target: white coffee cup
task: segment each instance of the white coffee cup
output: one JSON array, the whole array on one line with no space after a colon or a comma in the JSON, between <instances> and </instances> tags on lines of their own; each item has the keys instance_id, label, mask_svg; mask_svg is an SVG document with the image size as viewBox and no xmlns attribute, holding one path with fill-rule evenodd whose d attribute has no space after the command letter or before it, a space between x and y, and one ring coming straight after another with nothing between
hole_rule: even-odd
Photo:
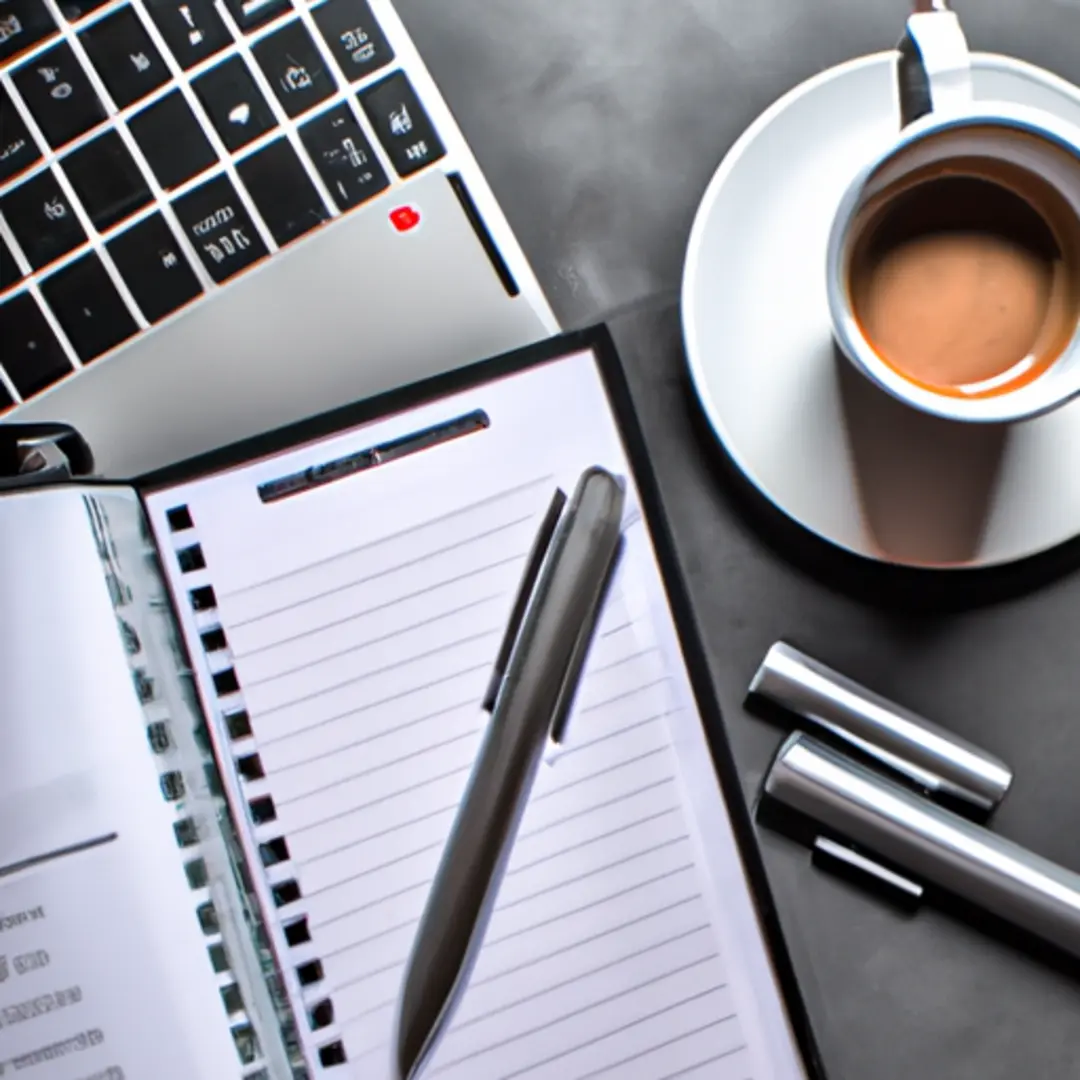
<instances>
[{"instance_id":1,"label":"white coffee cup","mask_svg":"<svg viewBox=\"0 0 1080 1080\"><path fill-rule=\"evenodd\" d=\"M910 380L884 361L868 340L854 314L849 283L849 269L854 237L853 224L872 198L919 168L961 157L977 157L1011 163L1042 176L1064 200L1080 228L1080 129L1047 112L1004 102L975 101L973 94L970 55L958 18L938 0L910 17L899 52L897 69L902 128L894 140L870 160L846 189L833 223L827 251L827 286L834 336L844 355L869 379L896 398L924 412L957 421L1000 423L1035 417L1059 407L1080 395L1080 310L1076 311L1071 339L1042 374L1014 388L995 393L985 383L965 394L942 392ZM1017 131L1031 137L1015 138Z\"/></svg>"}]
</instances>

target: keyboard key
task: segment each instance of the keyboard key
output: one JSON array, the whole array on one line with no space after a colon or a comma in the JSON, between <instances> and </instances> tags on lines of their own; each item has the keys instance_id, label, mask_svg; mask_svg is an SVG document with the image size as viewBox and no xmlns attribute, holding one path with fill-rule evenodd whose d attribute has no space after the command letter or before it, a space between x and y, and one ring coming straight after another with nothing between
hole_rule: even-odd
<instances>
[{"instance_id":1,"label":"keyboard key","mask_svg":"<svg viewBox=\"0 0 1080 1080\"><path fill-rule=\"evenodd\" d=\"M61 160L61 165L95 227L103 232L134 213L152 200L152 195L141 171L117 132L109 131Z\"/></svg>"},{"instance_id":2,"label":"keyboard key","mask_svg":"<svg viewBox=\"0 0 1080 1080\"><path fill-rule=\"evenodd\" d=\"M10 59L57 31L57 25L41 0L4 0L0 5L0 63Z\"/></svg>"},{"instance_id":3,"label":"keyboard key","mask_svg":"<svg viewBox=\"0 0 1080 1080\"><path fill-rule=\"evenodd\" d=\"M30 166L40 159L41 155L26 126L6 90L0 87L0 182L4 182Z\"/></svg>"},{"instance_id":4,"label":"keyboard key","mask_svg":"<svg viewBox=\"0 0 1080 1080\"><path fill-rule=\"evenodd\" d=\"M215 282L220 283L252 265L267 255L268 251L229 178L221 175L176 200L173 205L181 224Z\"/></svg>"},{"instance_id":5,"label":"keyboard key","mask_svg":"<svg viewBox=\"0 0 1080 1080\"><path fill-rule=\"evenodd\" d=\"M403 178L411 175L445 155L445 149L405 74L399 71L358 94L363 108L387 151L396 170Z\"/></svg>"},{"instance_id":6,"label":"keyboard key","mask_svg":"<svg viewBox=\"0 0 1080 1080\"><path fill-rule=\"evenodd\" d=\"M129 6L99 21L81 34L80 39L101 78L117 106L122 109L132 104L167 82L170 77L169 71L133 8Z\"/></svg>"},{"instance_id":7,"label":"keyboard key","mask_svg":"<svg viewBox=\"0 0 1080 1080\"><path fill-rule=\"evenodd\" d=\"M288 140L283 137L238 163L237 171L276 242L282 247L327 220L331 215Z\"/></svg>"},{"instance_id":8,"label":"keyboard key","mask_svg":"<svg viewBox=\"0 0 1080 1080\"><path fill-rule=\"evenodd\" d=\"M388 179L350 108L342 104L320 115L299 129L299 134L310 156L339 209L344 211L362 203L388 186Z\"/></svg>"},{"instance_id":9,"label":"keyboard key","mask_svg":"<svg viewBox=\"0 0 1080 1080\"><path fill-rule=\"evenodd\" d=\"M252 51L288 116L295 117L329 97L336 88L315 44L303 23L297 20L254 44Z\"/></svg>"},{"instance_id":10,"label":"keyboard key","mask_svg":"<svg viewBox=\"0 0 1080 1080\"><path fill-rule=\"evenodd\" d=\"M5 291L15 284L22 280L22 274L6 241L0 235L0 292Z\"/></svg>"},{"instance_id":11,"label":"keyboard key","mask_svg":"<svg viewBox=\"0 0 1080 1080\"><path fill-rule=\"evenodd\" d=\"M225 4L233 18L242 30L250 31L288 12L291 8L291 0L225 0Z\"/></svg>"},{"instance_id":12,"label":"keyboard key","mask_svg":"<svg viewBox=\"0 0 1080 1080\"><path fill-rule=\"evenodd\" d=\"M200 295L203 290L181 247L161 214L155 213L119 235L108 243L107 249L142 312L151 323L157 322Z\"/></svg>"},{"instance_id":13,"label":"keyboard key","mask_svg":"<svg viewBox=\"0 0 1080 1080\"><path fill-rule=\"evenodd\" d=\"M139 328L98 256L91 252L60 270L42 282L41 291L80 359L86 363L137 333Z\"/></svg>"},{"instance_id":14,"label":"keyboard key","mask_svg":"<svg viewBox=\"0 0 1080 1080\"><path fill-rule=\"evenodd\" d=\"M180 66L186 70L206 59L232 43L232 36L214 6L213 0L146 0L148 11Z\"/></svg>"},{"instance_id":15,"label":"keyboard key","mask_svg":"<svg viewBox=\"0 0 1080 1080\"><path fill-rule=\"evenodd\" d=\"M73 371L65 353L33 296L27 292L21 292L0 306L0 339L3 343L0 360L19 394L26 399Z\"/></svg>"},{"instance_id":16,"label":"keyboard key","mask_svg":"<svg viewBox=\"0 0 1080 1080\"><path fill-rule=\"evenodd\" d=\"M217 155L180 90L174 90L130 119L128 126L160 185L167 190L172 190L217 163Z\"/></svg>"},{"instance_id":17,"label":"keyboard key","mask_svg":"<svg viewBox=\"0 0 1080 1080\"><path fill-rule=\"evenodd\" d=\"M67 21L72 23L109 2L109 0L60 0L59 6L62 14Z\"/></svg>"},{"instance_id":18,"label":"keyboard key","mask_svg":"<svg viewBox=\"0 0 1080 1080\"><path fill-rule=\"evenodd\" d=\"M105 119L105 110L70 47L63 42L14 72L12 79L52 148L59 148Z\"/></svg>"},{"instance_id":19,"label":"keyboard key","mask_svg":"<svg viewBox=\"0 0 1080 1080\"><path fill-rule=\"evenodd\" d=\"M394 53L366 0L329 0L313 9L314 19L347 79L357 81L390 63L394 58Z\"/></svg>"},{"instance_id":20,"label":"keyboard key","mask_svg":"<svg viewBox=\"0 0 1080 1080\"><path fill-rule=\"evenodd\" d=\"M235 152L275 126L273 114L258 88L247 66L239 56L233 56L193 81L192 85L228 150Z\"/></svg>"},{"instance_id":21,"label":"keyboard key","mask_svg":"<svg viewBox=\"0 0 1080 1080\"><path fill-rule=\"evenodd\" d=\"M0 202L0 209L20 246L33 268L39 269L82 244L87 238L67 199L51 171L46 170L11 190Z\"/></svg>"}]
</instances>

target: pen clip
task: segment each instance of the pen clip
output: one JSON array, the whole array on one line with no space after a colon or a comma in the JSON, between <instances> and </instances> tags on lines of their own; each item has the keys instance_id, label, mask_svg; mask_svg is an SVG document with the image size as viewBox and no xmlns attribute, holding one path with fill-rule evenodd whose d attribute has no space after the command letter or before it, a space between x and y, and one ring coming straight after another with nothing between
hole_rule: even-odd
<instances>
[{"instance_id":1,"label":"pen clip","mask_svg":"<svg viewBox=\"0 0 1080 1080\"><path fill-rule=\"evenodd\" d=\"M493 712L522 626L544 562L555 534L557 526L567 501L567 494L557 487L531 549L507 626L482 703L483 710L489 713Z\"/></svg>"},{"instance_id":2,"label":"pen clip","mask_svg":"<svg viewBox=\"0 0 1080 1080\"><path fill-rule=\"evenodd\" d=\"M910 876L896 872L879 859L858 850L849 844L841 843L824 834L814 839L811 855L813 865L879 896L908 912L916 912L924 897L924 886Z\"/></svg>"},{"instance_id":3,"label":"pen clip","mask_svg":"<svg viewBox=\"0 0 1080 1080\"><path fill-rule=\"evenodd\" d=\"M606 573L593 599L588 613L581 626L553 713L550 736L552 743L561 744L580 681L580 674L585 662L609 590L625 546L624 538L620 536Z\"/></svg>"}]
</instances>

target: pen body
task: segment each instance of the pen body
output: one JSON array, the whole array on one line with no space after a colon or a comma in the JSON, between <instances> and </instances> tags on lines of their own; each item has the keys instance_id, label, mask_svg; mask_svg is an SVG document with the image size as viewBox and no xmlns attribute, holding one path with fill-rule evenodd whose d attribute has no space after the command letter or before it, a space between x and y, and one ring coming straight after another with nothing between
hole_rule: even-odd
<instances>
[{"instance_id":1,"label":"pen body","mask_svg":"<svg viewBox=\"0 0 1080 1080\"><path fill-rule=\"evenodd\" d=\"M780 752L764 786L768 795L926 883L936 885L1080 958L1080 875L944 808L806 736L796 735L789 739Z\"/></svg>"},{"instance_id":2,"label":"pen body","mask_svg":"<svg viewBox=\"0 0 1080 1080\"><path fill-rule=\"evenodd\" d=\"M608 473L594 468L583 474L543 566L495 702L495 706L422 915L399 999L395 1055L399 1080L417 1077L450 1021L480 947L524 810L552 727L575 690L587 650L587 642L619 549L624 492L620 483Z\"/></svg>"}]
</instances>

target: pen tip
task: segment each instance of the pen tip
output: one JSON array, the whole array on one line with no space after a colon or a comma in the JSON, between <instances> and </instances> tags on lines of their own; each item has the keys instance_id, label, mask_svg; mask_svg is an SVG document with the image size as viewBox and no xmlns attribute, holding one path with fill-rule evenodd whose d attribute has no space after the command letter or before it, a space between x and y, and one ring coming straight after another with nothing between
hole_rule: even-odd
<instances>
[{"instance_id":1,"label":"pen tip","mask_svg":"<svg viewBox=\"0 0 1080 1080\"><path fill-rule=\"evenodd\" d=\"M412 986L406 986L400 1005L402 1009L395 1027L393 1058L393 1071L395 1080L416 1080L423 1071L423 1064L429 1053L432 1042L432 1032L416 1009L414 995L409 992Z\"/></svg>"},{"instance_id":2,"label":"pen tip","mask_svg":"<svg viewBox=\"0 0 1080 1080\"><path fill-rule=\"evenodd\" d=\"M412 1080L415 1071L409 1057L399 1039L396 1049L393 1055L393 1066L392 1071L394 1080Z\"/></svg>"}]
</instances>

